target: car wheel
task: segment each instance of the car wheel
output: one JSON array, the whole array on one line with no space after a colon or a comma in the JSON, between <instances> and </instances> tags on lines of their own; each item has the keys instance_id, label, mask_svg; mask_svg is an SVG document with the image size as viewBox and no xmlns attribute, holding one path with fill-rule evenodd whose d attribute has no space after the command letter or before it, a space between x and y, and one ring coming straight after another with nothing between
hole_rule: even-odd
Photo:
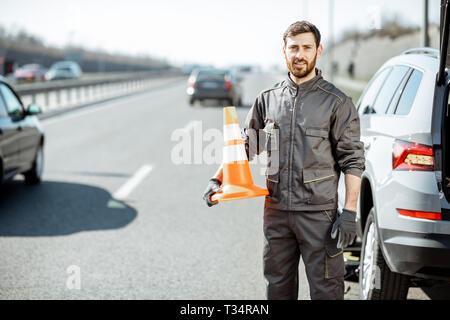
<instances>
[{"instance_id":1,"label":"car wheel","mask_svg":"<svg viewBox=\"0 0 450 320\"><path fill-rule=\"evenodd\" d=\"M374 214L374 207L370 211L366 224L363 236L361 252L359 277L360 299L363 300L406 300L409 287L410 277L408 276L392 272L389 268L384 259L381 249Z\"/></svg>"},{"instance_id":2,"label":"car wheel","mask_svg":"<svg viewBox=\"0 0 450 320\"><path fill-rule=\"evenodd\" d=\"M44 161L43 149L41 145L40 145L37 150L35 158L33 162L32 168L28 171L24 173L25 181L28 184L36 184L40 182L41 180L43 169L43 159Z\"/></svg>"}]
</instances>

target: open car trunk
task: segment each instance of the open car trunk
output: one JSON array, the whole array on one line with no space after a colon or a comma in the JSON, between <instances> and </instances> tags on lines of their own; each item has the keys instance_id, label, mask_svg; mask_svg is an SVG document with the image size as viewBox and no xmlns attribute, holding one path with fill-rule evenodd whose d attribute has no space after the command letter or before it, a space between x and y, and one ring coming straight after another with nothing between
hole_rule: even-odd
<instances>
[{"instance_id":1,"label":"open car trunk","mask_svg":"<svg viewBox=\"0 0 450 320\"><path fill-rule=\"evenodd\" d=\"M450 99L449 95L450 83L450 50L449 45L450 31L450 0L441 0L440 39L440 64L436 82L433 106L432 123L432 136L435 164L435 172L438 184L438 188L441 196L441 205L443 213L450 214L450 128Z\"/></svg>"},{"instance_id":2,"label":"open car trunk","mask_svg":"<svg viewBox=\"0 0 450 320\"><path fill-rule=\"evenodd\" d=\"M444 183L443 187L446 199L450 203L450 115L450 97L448 87L447 89L447 101L446 112L445 120L443 124L443 144L444 142L443 149L443 171Z\"/></svg>"}]
</instances>

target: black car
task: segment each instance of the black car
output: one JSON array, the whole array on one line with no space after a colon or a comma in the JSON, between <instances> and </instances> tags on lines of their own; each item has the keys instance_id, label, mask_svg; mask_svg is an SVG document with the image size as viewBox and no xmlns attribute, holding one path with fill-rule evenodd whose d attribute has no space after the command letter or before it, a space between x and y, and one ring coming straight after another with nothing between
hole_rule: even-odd
<instances>
[{"instance_id":1,"label":"black car","mask_svg":"<svg viewBox=\"0 0 450 320\"><path fill-rule=\"evenodd\" d=\"M195 69L192 73L188 81L187 90L188 98L190 105L194 104L196 100L214 99L219 100L226 100L231 106L238 106L242 104L242 90L240 84L239 85L240 80L231 70L213 69Z\"/></svg>"},{"instance_id":2,"label":"black car","mask_svg":"<svg viewBox=\"0 0 450 320\"><path fill-rule=\"evenodd\" d=\"M44 134L43 130L36 116L41 112L40 107L32 103L25 109L20 98L5 78L0 76L0 183L10 179L19 174L23 174L25 178L25 183L34 184L40 182L43 169L43 156Z\"/></svg>"}]
</instances>

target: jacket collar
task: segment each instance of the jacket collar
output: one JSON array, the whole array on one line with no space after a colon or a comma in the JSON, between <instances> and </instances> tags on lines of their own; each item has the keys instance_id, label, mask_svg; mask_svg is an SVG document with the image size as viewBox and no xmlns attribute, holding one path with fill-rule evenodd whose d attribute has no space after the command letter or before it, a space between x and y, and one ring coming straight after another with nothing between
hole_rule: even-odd
<instances>
[{"instance_id":1,"label":"jacket collar","mask_svg":"<svg viewBox=\"0 0 450 320\"><path fill-rule=\"evenodd\" d=\"M290 77L290 73L289 71L286 80L287 85L291 90L295 96L296 96L299 91L307 91L311 90L316 87L319 81L323 78L322 76L322 72L319 68L315 68L316 75L311 79L299 85L292 81Z\"/></svg>"}]
</instances>

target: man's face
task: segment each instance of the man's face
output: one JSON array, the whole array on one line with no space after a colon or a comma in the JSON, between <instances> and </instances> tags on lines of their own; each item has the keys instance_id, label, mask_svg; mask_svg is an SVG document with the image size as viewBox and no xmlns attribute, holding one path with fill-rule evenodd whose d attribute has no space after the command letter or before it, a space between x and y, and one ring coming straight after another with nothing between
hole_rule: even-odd
<instances>
[{"instance_id":1,"label":"man's face","mask_svg":"<svg viewBox=\"0 0 450 320\"><path fill-rule=\"evenodd\" d=\"M302 78L314 71L317 58L322 54L322 45L316 46L315 38L313 32L308 32L306 33L302 33L291 37L287 37L285 46L283 48L287 66L292 75L298 78Z\"/></svg>"}]
</instances>

